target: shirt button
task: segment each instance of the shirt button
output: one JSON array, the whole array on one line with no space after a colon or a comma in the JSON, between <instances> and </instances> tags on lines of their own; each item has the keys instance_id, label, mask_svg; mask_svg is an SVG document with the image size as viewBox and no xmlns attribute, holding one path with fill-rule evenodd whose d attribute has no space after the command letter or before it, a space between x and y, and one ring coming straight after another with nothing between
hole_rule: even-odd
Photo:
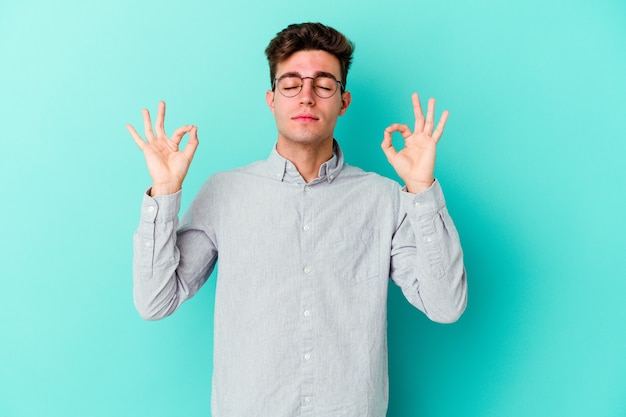
<instances>
[{"instance_id":1,"label":"shirt button","mask_svg":"<svg viewBox=\"0 0 626 417\"><path fill-rule=\"evenodd\" d=\"M310 403L312 400L313 399L309 396L305 396L304 398L304 402L306 403Z\"/></svg>"},{"instance_id":2,"label":"shirt button","mask_svg":"<svg viewBox=\"0 0 626 417\"><path fill-rule=\"evenodd\" d=\"M428 237L427 239L426 237L426 242L428 243L432 243L432 238Z\"/></svg>"},{"instance_id":3,"label":"shirt button","mask_svg":"<svg viewBox=\"0 0 626 417\"><path fill-rule=\"evenodd\" d=\"M304 189L305 192L308 192L310 188L309 186L305 186Z\"/></svg>"},{"instance_id":4,"label":"shirt button","mask_svg":"<svg viewBox=\"0 0 626 417\"><path fill-rule=\"evenodd\" d=\"M303 271L304 271L305 274L309 274L311 272L311 268L307 267L305 267Z\"/></svg>"},{"instance_id":5,"label":"shirt button","mask_svg":"<svg viewBox=\"0 0 626 417\"><path fill-rule=\"evenodd\" d=\"M151 213L155 210L154 206L149 206L147 209L147 211Z\"/></svg>"},{"instance_id":6,"label":"shirt button","mask_svg":"<svg viewBox=\"0 0 626 417\"><path fill-rule=\"evenodd\" d=\"M306 360L310 360L311 356L311 355L307 353L307 354L304 355L304 359Z\"/></svg>"},{"instance_id":7,"label":"shirt button","mask_svg":"<svg viewBox=\"0 0 626 417\"><path fill-rule=\"evenodd\" d=\"M333 180L334 179L334 175L330 175L330 179Z\"/></svg>"},{"instance_id":8,"label":"shirt button","mask_svg":"<svg viewBox=\"0 0 626 417\"><path fill-rule=\"evenodd\" d=\"M422 205L418 202L416 202L413 204L417 207L420 207Z\"/></svg>"},{"instance_id":9,"label":"shirt button","mask_svg":"<svg viewBox=\"0 0 626 417\"><path fill-rule=\"evenodd\" d=\"M309 317L311 313L310 312L309 310L305 310L307 311L303 311L305 312L303 313L305 317Z\"/></svg>"},{"instance_id":10,"label":"shirt button","mask_svg":"<svg viewBox=\"0 0 626 417\"><path fill-rule=\"evenodd\" d=\"M304 227L303 225L303 230L308 231L310 230L310 226L309 225L305 225Z\"/></svg>"}]
</instances>

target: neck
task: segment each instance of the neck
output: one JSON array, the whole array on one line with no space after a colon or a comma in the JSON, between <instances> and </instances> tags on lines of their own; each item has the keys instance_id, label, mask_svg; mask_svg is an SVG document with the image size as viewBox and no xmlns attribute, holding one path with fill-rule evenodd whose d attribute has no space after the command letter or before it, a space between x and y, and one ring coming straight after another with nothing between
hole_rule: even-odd
<instances>
[{"instance_id":1,"label":"neck","mask_svg":"<svg viewBox=\"0 0 626 417\"><path fill-rule=\"evenodd\" d=\"M280 155L293 163L300 174L307 183L317 178L319 174L319 170L321 165L331 159L333 154L333 141L332 138L322 143L308 145L304 144L296 144L278 140L277 150Z\"/></svg>"}]
</instances>

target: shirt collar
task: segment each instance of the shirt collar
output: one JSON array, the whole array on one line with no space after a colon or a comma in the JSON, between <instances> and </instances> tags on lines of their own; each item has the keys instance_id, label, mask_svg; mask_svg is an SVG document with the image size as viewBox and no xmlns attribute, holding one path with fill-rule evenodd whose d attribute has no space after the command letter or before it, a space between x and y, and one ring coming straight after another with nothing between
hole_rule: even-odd
<instances>
[{"instance_id":1,"label":"shirt collar","mask_svg":"<svg viewBox=\"0 0 626 417\"><path fill-rule=\"evenodd\" d=\"M275 144L267 161L272 177L282 182L300 184L304 184L305 182L293 163L279 154ZM341 149L337 141L333 139L333 156L327 161L322 164L319 169L318 178L312 181L311 184L323 181L330 183L337 177L342 169L344 161Z\"/></svg>"}]
</instances>

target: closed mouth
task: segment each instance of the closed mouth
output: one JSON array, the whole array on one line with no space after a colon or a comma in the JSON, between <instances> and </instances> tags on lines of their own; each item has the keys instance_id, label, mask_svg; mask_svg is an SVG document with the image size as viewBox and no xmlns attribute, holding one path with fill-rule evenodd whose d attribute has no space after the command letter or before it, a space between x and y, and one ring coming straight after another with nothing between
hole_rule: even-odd
<instances>
[{"instance_id":1,"label":"closed mouth","mask_svg":"<svg viewBox=\"0 0 626 417\"><path fill-rule=\"evenodd\" d=\"M302 115L298 115L293 118L294 120L305 121L315 121L319 119L311 115L305 114Z\"/></svg>"}]
</instances>

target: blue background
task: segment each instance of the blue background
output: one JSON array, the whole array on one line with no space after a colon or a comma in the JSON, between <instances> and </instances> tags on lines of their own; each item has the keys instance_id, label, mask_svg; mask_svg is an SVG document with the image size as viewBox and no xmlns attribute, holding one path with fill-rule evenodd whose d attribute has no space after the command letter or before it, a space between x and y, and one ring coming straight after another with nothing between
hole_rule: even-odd
<instances>
[{"instance_id":1,"label":"blue background","mask_svg":"<svg viewBox=\"0 0 626 417\"><path fill-rule=\"evenodd\" d=\"M171 318L158 322L143 322L133 309L131 272L132 234L138 221L141 195L150 182L142 156L123 126L130 122L139 128L143 106L155 111L159 98L168 102L167 131L186 123L198 124L201 144L184 186L183 209L209 174L267 157L276 137L274 122L263 98L270 81L263 51L270 38L289 23L318 20L340 29L357 44L348 84L354 102L336 130L348 162L396 178L379 148L383 129L392 122L412 123L410 92L438 97L438 113L447 107L452 112L439 149L437 172L464 245L470 288L469 308L458 323L448 326L431 323L392 289L389 301L390 417L626 416L625 197L626 127L626 5L622 0L436 1L340 1L294 2L112 1L95 3L64 0L2 1L0 5L0 219L0 417L60 416L209 416L214 279Z\"/></svg>"}]
</instances>

